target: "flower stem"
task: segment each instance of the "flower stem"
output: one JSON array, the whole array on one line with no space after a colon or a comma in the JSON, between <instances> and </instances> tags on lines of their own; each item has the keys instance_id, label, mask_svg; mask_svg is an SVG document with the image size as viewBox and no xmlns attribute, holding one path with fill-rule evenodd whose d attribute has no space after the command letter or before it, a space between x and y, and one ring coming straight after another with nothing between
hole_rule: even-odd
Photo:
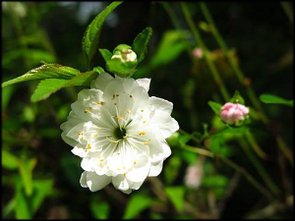
<instances>
[{"instance_id":1,"label":"flower stem","mask_svg":"<svg viewBox=\"0 0 295 221\"><path fill-rule=\"evenodd\" d=\"M209 52L200 35L198 31L195 26L188 8L186 4L187 3L180 3L182 11L184 15L185 19L189 26L191 30L196 42L202 50L207 63L210 70L216 83L218 86L225 101L229 100L230 96L225 87L223 81L220 77L220 75L216 67L209 56Z\"/></svg>"},{"instance_id":2,"label":"flower stem","mask_svg":"<svg viewBox=\"0 0 295 221\"><path fill-rule=\"evenodd\" d=\"M249 182L251 184L262 194L263 194L271 203L274 199L271 193L260 184L245 168L241 167L229 159L220 155L215 154L205 149L191 146L187 145L184 145L181 147L187 150L204 156L212 158L217 158L221 160L226 164L241 174L245 176L245 177Z\"/></svg>"},{"instance_id":3,"label":"flower stem","mask_svg":"<svg viewBox=\"0 0 295 221\"><path fill-rule=\"evenodd\" d=\"M204 2L201 2L200 5L202 11L209 25L213 35L216 41L225 55L237 78L242 85L245 85L245 76L238 64L229 53L228 47L222 37L217 28L208 8ZM264 111L260 101L259 100L253 89L250 85L246 85L246 92L248 96L254 107L258 110L259 116L263 123L267 126L270 121ZM290 150L285 143L280 135L275 135L276 137L277 143L280 149L285 156L290 162L293 167L293 158ZM255 139L252 134L248 134L247 137L255 151L260 157L265 158L264 152L260 149L258 145L255 144ZM288 12L288 3L282 3L281 4L288 16L290 16L292 12ZM291 22L293 23L293 19Z\"/></svg>"}]
</instances>

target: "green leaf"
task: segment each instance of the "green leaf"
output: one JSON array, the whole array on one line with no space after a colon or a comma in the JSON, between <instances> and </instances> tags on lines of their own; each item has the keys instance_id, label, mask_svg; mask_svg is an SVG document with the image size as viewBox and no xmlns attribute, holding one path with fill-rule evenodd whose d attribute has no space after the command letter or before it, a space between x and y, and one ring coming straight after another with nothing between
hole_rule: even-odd
<instances>
[{"instance_id":1,"label":"green leaf","mask_svg":"<svg viewBox=\"0 0 295 221\"><path fill-rule=\"evenodd\" d=\"M294 101L292 100L288 100L278 96L270 94L261 94L263 95L259 95L261 96L259 97L262 102L268 104L279 104L286 105L292 107L293 107L293 105Z\"/></svg>"},{"instance_id":2,"label":"green leaf","mask_svg":"<svg viewBox=\"0 0 295 221\"><path fill-rule=\"evenodd\" d=\"M176 208L178 212L182 212L184 207L184 196L185 190L183 186L174 186L172 187L167 187L166 186L165 191L168 197L174 206Z\"/></svg>"},{"instance_id":3,"label":"green leaf","mask_svg":"<svg viewBox=\"0 0 295 221\"><path fill-rule=\"evenodd\" d=\"M214 112L218 115L220 114L220 110L222 106L222 105L216 102L210 101L209 100L208 104Z\"/></svg>"},{"instance_id":4,"label":"green leaf","mask_svg":"<svg viewBox=\"0 0 295 221\"><path fill-rule=\"evenodd\" d=\"M33 102L37 102L43 100L47 98L53 93L57 91L63 87L66 83L69 80L61 79L44 79L46 80L42 80L38 85L31 97L31 101Z\"/></svg>"},{"instance_id":5,"label":"green leaf","mask_svg":"<svg viewBox=\"0 0 295 221\"><path fill-rule=\"evenodd\" d=\"M34 185L33 183L34 189L34 193L31 198L32 206L32 213L34 214L39 208L46 197L52 195L54 191L53 186L53 180L49 179L44 179L46 180L34 180Z\"/></svg>"},{"instance_id":6,"label":"green leaf","mask_svg":"<svg viewBox=\"0 0 295 221\"><path fill-rule=\"evenodd\" d=\"M2 150L2 166L7 169L12 170L17 169L18 167L18 158L12 154L7 151L3 149Z\"/></svg>"},{"instance_id":7,"label":"green leaf","mask_svg":"<svg viewBox=\"0 0 295 221\"><path fill-rule=\"evenodd\" d=\"M82 48L84 52L86 55L88 65L89 67L92 59L92 58L98 47L99 38L102 26L106 17L118 6L123 2L121 1L117 2L116 0L109 5L101 12L97 15L87 28L84 34L82 42Z\"/></svg>"},{"instance_id":8,"label":"green leaf","mask_svg":"<svg viewBox=\"0 0 295 221\"><path fill-rule=\"evenodd\" d=\"M122 77L128 77L132 75L135 72L136 68L136 63L129 62L123 63L119 60L121 59L115 59L107 61L106 67L109 72L114 73Z\"/></svg>"},{"instance_id":9,"label":"green leaf","mask_svg":"<svg viewBox=\"0 0 295 221\"><path fill-rule=\"evenodd\" d=\"M178 31L172 30L174 31L167 31L162 38L160 43L156 52L153 56L151 61L150 62L151 67L154 68L159 67L157 66L165 65L171 62L177 58L189 45L188 39L189 35L189 33L185 31Z\"/></svg>"},{"instance_id":10,"label":"green leaf","mask_svg":"<svg viewBox=\"0 0 295 221\"><path fill-rule=\"evenodd\" d=\"M11 99L13 92L14 94L15 88L16 87L10 86L12 87L3 88L2 91L2 111L5 111L7 106Z\"/></svg>"},{"instance_id":11,"label":"green leaf","mask_svg":"<svg viewBox=\"0 0 295 221\"><path fill-rule=\"evenodd\" d=\"M132 195L128 202L127 207L123 216L123 219L130 219L135 218L138 214L151 205L152 201L153 200L144 194L138 193L137 193L133 195Z\"/></svg>"},{"instance_id":12,"label":"green leaf","mask_svg":"<svg viewBox=\"0 0 295 221\"><path fill-rule=\"evenodd\" d=\"M111 60L112 54L112 52L107 49L99 49L100 52L102 56L105 61L106 62L110 60Z\"/></svg>"},{"instance_id":13,"label":"green leaf","mask_svg":"<svg viewBox=\"0 0 295 221\"><path fill-rule=\"evenodd\" d=\"M142 32L138 34L134 40L132 45L132 49L137 55L137 62L140 63L144 58L147 51L147 47L149 42L152 35L152 28L150 27L146 27Z\"/></svg>"},{"instance_id":14,"label":"green leaf","mask_svg":"<svg viewBox=\"0 0 295 221\"><path fill-rule=\"evenodd\" d=\"M37 162L38 161L34 158L30 159L27 159L20 161L19 165L19 169L22 180L23 186L24 186L26 195L29 196L32 194L33 190L33 183L32 176L33 170Z\"/></svg>"},{"instance_id":15,"label":"green leaf","mask_svg":"<svg viewBox=\"0 0 295 221\"><path fill-rule=\"evenodd\" d=\"M31 97L31 101L33 102L37 102L43 100L47 98L52 94L65 87L78 86L88 86L92 80L94 80L97 75L97 70L99 70L97 66L95 71L91 71L80 74L76 76L69 80L59 79L47 79L40 82Z\"/></svg>"},{"instance_id":16,"label":"green leaf","mask_svg":"<svg viewBox=\"0 0 295 221\"><path fill-rule=\"evenodd\" d=\"M179 171L181 164L181 158L179 156L175 155L171 158L170 158L166 165L164 172L165 180L167 184L172 184L175 179L176 179L178 175L180 170Z\"/></svg>"},{"instance_id":17,"label":"green leaf","mask_svg":"<svg viewBox=\"0 0 295 221\"><path fill-rule=\"evenodd\" d=\"M222 187L226 187L228 185L229 181L227 177L220 175L213 175L211 176L204 176L202 180L202 186L210 188Z\"/></svg>"},{"instance_id":18,"label":"green leaf","mask_svg":"<svg viewBox=\"0 0 295 221\"><path fill-rule=\"evenodd\" d=\"M17 219L31 219L32 217L31 211L30 210L28 201L24 193L23 194L23 190L21 187L21 183L18 183L16 189L16 194L15 198L16 202L15 208L16 216Z\"/></svg>"},{"instance_id":19,"label":"green leaf","mask_svg":"<svg viewBox=\"0 0 295 221\"><path fill-rule=\"evenodd\" d=\"M92 214L94 215L94 218L99 219L107 219L109 215L110 209L109 204L105 202L96 200L97 199L93 199L91 202L90 206Z\"/></svg>"},{"instance_id":20,"label":"green leaf","mask_svg":"<svg viewBox=\"0 0 295 221\"><path fill-rule=\"evenodd\" d=\"M5 87L9 85L25 81L33 80L37 80L53 78L60 79L70 79L80 73L79 70L70 67L64 66L57 64L45 64L37 68L31 70L25 74L21 76L8 81L2 83L2 87Z\"/></svg>"}]
</instances>

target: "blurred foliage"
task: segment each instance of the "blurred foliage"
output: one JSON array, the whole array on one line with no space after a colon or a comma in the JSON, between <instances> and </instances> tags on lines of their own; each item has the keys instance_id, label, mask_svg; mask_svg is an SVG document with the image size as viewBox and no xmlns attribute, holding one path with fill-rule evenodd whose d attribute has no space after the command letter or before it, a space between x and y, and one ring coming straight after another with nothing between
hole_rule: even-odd
<instances>
[{"instance_id":1,"label":"blurred foliage","mask_svg":"<svg viewBox=\"0 0 295 221\"><path fill-rule=\"evenodd\" d=\"M69 147L61 139L59 125L65 121L78 92L83 86L71 87L88 83L92 76L90 72L88 78L79 78L78 71L89 71L81 46L82 37L89 24L110 2L2 2L2 82L18 77L40 66L55 63L63 65L46 74L64 73L65 79L47 79L38 83L50 87L50 91L35 90L37 82L31 81L2 88L2 219L9 219L81 219L95 218L99 219L114 218L186 219L231 218L293 218L293 111L293 2L261 2L245 4L234 2L210 2L206 3L221 37L228 45L227 51L219 45L213 22L209 20L203 5L191 2L131 2L125 1L106 17L101 16L97 21L102 27L99 40L94 47L112 49L121 43L132 45L135 36L147 27L152 27L153 32L145 57L134 76L152 78L150 94L165 98L174 103L173 116L179 123L181 130L168 139L173 154L164 162L162 173L157 177L148 178L139 190L127 195L116 190L110 185L98 192L93 193L80 187L79 180L82 171L77 157L72 155ZM216 69L230 94L239 91L251 113L252 120L249 124L236 128L223 124L217 115L221 104L227 101L220 94L220 84L216 83L212 74L212 64ZM202 174L194 178L202 180L196 188L189 187L184 179L188 166L201 165ZM200 44L184 16L182 4L186 4L195 26L208 49L192 53ZM105 66L104 56L92 48L89 55L94 67ZM245 75L240 82L233 67L239 66ZM253 92L260 96L262 103L257 98L258 106L251 98ZM68 74L78 77L71 82L67 81Z\"/></svg>"}]
</instances>

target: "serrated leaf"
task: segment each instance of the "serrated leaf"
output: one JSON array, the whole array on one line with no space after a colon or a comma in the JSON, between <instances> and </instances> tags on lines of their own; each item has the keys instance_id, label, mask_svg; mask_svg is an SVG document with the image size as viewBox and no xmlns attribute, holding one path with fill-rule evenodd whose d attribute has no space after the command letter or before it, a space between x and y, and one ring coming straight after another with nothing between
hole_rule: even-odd
<instances>
[{"instance_id":1,"label":"serrated leaf","mask_svg":"<svg viewBox=\"0 0 295 221\"><path fill-rule=\"evenodd\" d=\"M138 193L133 195L132 195L129 201L128 202L127 207L123 216L123 219L130 219L135 218L138 214L151 205L152 201L152 199L147 196L143 194Z\"/></svg>"},{"instance_id":2,"label":"serrated leaf","mask_svg":"<svg viewBox=\"0 0 295 221\"><path fill-rule=\"evenodd\" d=\"M8 81L2 83L2 87L5 87L9 85L21 82L33 80L38 80L54 78L59 79L70 79L80 73L80 71L76 69L70 67L64 66L57 64L45 64L37 68L31 70L25 74L21 76Z\"/></svg>"},{"instance_id":3,"label":"serrated leaf","mask_svg":"<svg viewBox=\"0 0 295 221\"><path fill-rule=\"evenodd\" d=\"M100 67L96 67L94 71L91 71L80 74L76 76L69 80L59 79L47 79L40 82L31 97L31 101L33 102L37 102L43 100L47 98L52 94L63 88L67 87L76 86L88 86L93 79L100 73L104 70L98 68Z\"/></svg>"},{"instance_id":4,"label":"serrated leaf","mask_svg":"<svg viewBox=\"0 0 295 221\"><path fill-rule=\"evenodd\" d=\"M209 100L208 104L214 112L218 115L220 114L220 110L222 106L222 105L216 102L210 101Z\"/></svg>"},{"instance_id":5,"label":"serrated leaf","mask_svg":"<svg viewBox=\"0 0 295 221\"><path fill-rule=\"evenodd\" d=\"M184 196L185 190L183 186L174 186L172 187L167 187L166 186L165 191L168 197L174 206L176 208L178 212L182 212L184 207Z\"/></svg>"},{"instance_id":6,"label":"serrated leaf","mask_svg":"<svg viewBox=\"0 0 295 221\"><path fill-rule=\"evenodd\" d=\"M3 149L2 150L2 164L3 168L13 170L18 168L18 158L12 154L7 151Z\"/></svg>"},{"instance_id":7,"label":"serrated leaf","mask_svg":"<svg viewBox=\"0 0 295 221\"><path fill-rule=\"evenodd\" d=\"M112 55L112 51L111 53L108 49L99 49L100 52L102 56L105 61L106 62L110 60L111 60Z\"/></svg>"},{"instance_id":8,"label":"serrated leaf","mask_svg":"<svg viewBox=\"0 0 295 221\"><path fill-rule=\"evenodd\" d=\"M278 96L270 94L261 94L263 95L259 95L261 96L259 97L262 102L268 104L279 104L286 105L292 107L293 107L293 105L294 101L292 100L288 100Z\"/></svg>"},{"instance_id":9,"label":"serrated leaf","mask_svg":"<svg viewBox=\"0 0 295 221\"><path fill-rule=\"evenodd\" d=\"M117 2L116 0L115 2L113 2L109 5L101 12L97 15L87 28L84 34L82 42L82 48L87 58L88 67L90 65L92 58L98 47L98 43L101 30L101 29L106 17L118 6L123 2L121 1Z\"/></svg>"},{"instance_id":10,"label":"serrated leaf","mask_svg":"<svg viewBox=\"0 0 295 221\"><path fill-rule=\"evenodd\" d=\"M46 80L42 80L38 85L31 97L31 101L33 102L37 102L43 100L47 98L53 93L54 93L60 89L65 85L68 80L62 79L44 79Z\"/></svg>"},{"instance_id":11,"label":"serrated leaf","mask_svg":"<svg viewBox=\"0 0 295 221\"><path fill-rule=\"evenodd\" d=\"M149 42L152 35L152 28L150 27L146 27L142 32L138 34L134 40L132 45L132 49L137 55L137 60L138 64L143 60L147 51L147 47Z\"/></svg>"}]
</instances>

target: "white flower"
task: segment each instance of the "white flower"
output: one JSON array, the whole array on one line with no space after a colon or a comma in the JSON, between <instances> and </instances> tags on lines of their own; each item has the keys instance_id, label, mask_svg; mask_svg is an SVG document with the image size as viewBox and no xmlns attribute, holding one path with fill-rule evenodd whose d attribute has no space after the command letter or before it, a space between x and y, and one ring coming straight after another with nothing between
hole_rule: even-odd
<instances>
[{"instance_id":1,"label":"white flower","mask_svg":"<svg viewBox=\"0 0 295 221\"><path fill-rule=\"evenodd\" d=\"M139 188L147 177L156 176L161 172L164 160L172 153L165 139L179 129L177 121L170 116L172 111L173 105L171 102L154 96L150 97L147 93L149 89L150 79L144 78L136 80L129 78L113 77L106 73L104 73L91 83L91 89L85 89L78 93L78 100L71 105L72 110L69 115L67 121L61 125L62 133L62 137L66 143L74 147L71 152L82 158L81 166L85 171L81 174L80 183L82 187L87 187L92 191L100 190L110 183L123 192L128 193Z\"/></svg>"}]
</instances>

